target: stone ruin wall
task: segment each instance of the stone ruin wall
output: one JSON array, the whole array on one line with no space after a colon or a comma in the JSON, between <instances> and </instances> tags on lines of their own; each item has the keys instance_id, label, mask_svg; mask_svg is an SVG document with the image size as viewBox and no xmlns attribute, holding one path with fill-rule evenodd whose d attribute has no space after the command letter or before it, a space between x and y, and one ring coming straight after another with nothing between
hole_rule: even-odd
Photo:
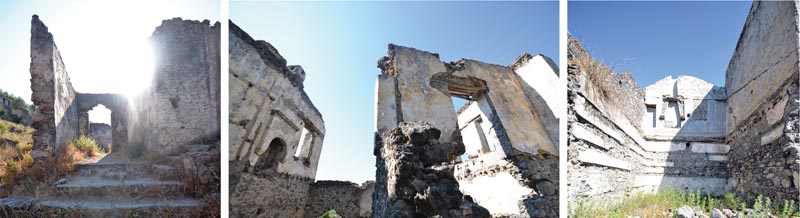
<instances>
[{"instance_id":1,"label":"stone ruin wall","mask_svg":"<svg viewBox=\"0 0 800 218\"><path fill-rule=\"evenodd\" d=\"M728 169L730 174L727 184L731 191L749 197L754 197L759 194L772 198L773 202L782 202L782 200L800 200L798 189L800 185L800 143L800 129L798 83L800 72L798 65L799 60L798 51L798 4L795 0L788 2L754 2L727 70L726 75L726 90L729 96L727 109L726 136L725 143L730 146Z\"/></svg>"},{"instance_id":2,"label":"stone ruin wall","mask_svg":"<svg viewBox=\"0 0 800 218\"><path fill-rule=\"evenodd\" d=\"M152 34L151 39L156 57L152 83L147 89L133 99L132 110L129 114L128 139L145 139L134 143L141 143L147 146L147 150L168 153L184 145L205 142L219 139L220 124L220 22L211 25L209 21L193 21L174 18L163 22Z\"/></svg>"},{"instance_id":3,"label":"stone ruin wall","mask_svg":"<svg viewBox=\"0 0 800 218\"><path fill-rule=\"evenodd\" d=\"M32 96L31 101L40 109L33 116L32 127L38 129L33 135L35 151L49 150L51 151L68 143L78 135L78 112L75 106L76 93L73 88L53 36L38 16L34 15L31 22L31 63L30 67Z\"/></svg>"},{"instance_id":4,"label":"stone ruin wall","mask_svg":"<svg viewBox=\"0 0 800 218\"><path fill-rule=\"evenodd\" d=\"M550 60L545 57L524 55L510 67L495 65L469 60L447 63L440 61L438 55L402 46L390 45L388 55L379 61L379 66L382 70L376 81L376 125L375 129L376 185L373 197L373 217L385 217L398 209L390 203L396 199L387 185L395 179L387 168L392 161L383 158L384 135L402 122L424 121L442 132L437 142L442 146L466 145L468 160L463 161L452 159L453 174L458 182L460 191L472 197L477 204L486 207L493 215L524 214L531 216L557 216L558 155L557 150L558 140L557 129L548 125L558 124L555 114L542 114L554 111L560 105L546 100L558 98L556 90L551 90L542 84L559 83L558 74ZM471 99L471 103L456 113L450 96L466 96ZM504 184L503 197L495 198L486 188L488 184ZM537 77L551 80L536 84L525 79Z\"/></svg>"},{"instance_id":5,"label":"stone ruin wall","mask_svg":"<svg viewBox=\"0 0 800 218\"><path fill-rule=\"evenodd\" d=\"M359 185L352 182L342 181L317 181L310 186L308 203L305 218L315 218L319 215L332 209L336 210L337 213L343 217L364 218L372 217L372 196L374 189L375 181L369 181Z\"/></svg>"},{"instance_id":6,"label":"stone ruin wall","mask_svg":"<svg viewBox=\"0 0 800 218\"><path fill-rule=\"evenodd\" d=\"M287 66L286 61L275 48L265 41L256 41L232 22L230 22L229 45L230 65L229 69L230 101L230 139L229 143L230 171L231 215L237 217L263 216L272 217L303 217L316 215L306 211L310 198L309 193L315 177L325 132L324 122L322 117L303 90L303 82L305 73L300 66Z\"/></svg>"},{"instance_id":7,"label":"stone ruin wall","mask_svg":"<svg viewBox=\"0 0 800 218\"><path fill-rule=\"evenodd\" d=\"M675 79L668 77L644 89L640 88L629 73L616 73L591 57L581 46L579 42L570 36L568 76L569 85L568 138L568 153L569 201L573 202L579 198L616 201L633 192L652 191L663 189L698 190L704 193L722 194L726 191L724 183L727 172L725 165L727 148L721 141L722 132L719 123L725 122L720 106L724 107L725 95L723 89L692 77L682 76Z\"/></svg>"},{"instance_id":8,"label":"stone ruin wall","mask_svg":"<svg viewBox=\"0 0 800 218\"><path fill-rule=\"evenodd\" d=\"M149 150L162 152L168 148L195 142L204 139L219 139L219 26L208 28L208 22L184 21L179 18L164 21L161 27L157 28L152 38L159 49L156 53L160 55L156 62L159 67L155 72L154 83L143 95L134 100L135 110L130 112L131 106L125 96L118 94L98 94L78 93L73 88L52 36L38 17L34 15L32 20L31 37L31 77L32 101L40 109L34 116L32 126L37 129L34 135L34 143L36 152L62 147L81 134L90 134L88 111L101 103L112 111L111 118L112 145L127 145L129 140L138 140L148 146ZM176 93L170 97L182 97L185 100L175 103L183 107L181 111L164 109L165 103L171 103L164 93Z\"/></svg>"},{"instance_id":9,"label":"stone ruin wall","mask_svg":"<svg viewBox=\"0 0 800 218\"><path fill-rule=\"evenodd\" d=\"M798 131L798 57L797 8L795 2L754 2L726 75L726 87L718 87L693 77L665 78L644 89L638 87L628 73L616 74L593 58L570 36L568 49L569 59L568 161L569 201L574 202L579 198L588 198L600 201L607 199L617 200L632 192L656 190L670 188L716 194L734 192L752 198L759 194L777 201L798 199Z\"/></svg>"},{"instance_id":10,"label":"stone ruin wall","mask_svg":"<svg viewBox=\"0 0 800 218\"><path fill-rule=\"evenodd\" d=\"M616 199L625 196L628 192L637 188L636 176L644 173L642 167L646 164L658 166L664 164L655 162L653 154L643 149L644 140L635 126L642 117L637 118L635 112L644 110L644 91L638 87L629 73L615 74L603 64L593 59L580 45L576 40L569 36L568 51L568 136L568 161L567 165L568 197L570 202L574 202L576 198L589 197L600 199Z\"/></svg>"},{"instance_id":11,"label":"stone ruin wall","mask_svg":"<svg viewBox=\"0 0 800 218\"><path fill-rule=\"evenodd\" d=\"M101 147L106 151L110 151L110 146L112 138L111 127L110 125L103 123L90 123L90 135L98 144Z\"/></svg>"}]
</instances>

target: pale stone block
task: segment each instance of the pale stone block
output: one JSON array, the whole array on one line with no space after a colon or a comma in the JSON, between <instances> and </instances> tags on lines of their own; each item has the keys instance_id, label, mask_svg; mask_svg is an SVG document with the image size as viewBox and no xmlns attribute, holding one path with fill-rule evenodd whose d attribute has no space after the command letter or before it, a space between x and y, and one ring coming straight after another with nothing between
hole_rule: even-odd
<instances>
[{"instance_id":1,"label":"pale stone block","mask_svg":"<svg viewBox=\"0 0 800 218\"><path fill-rule=\"evenodd\" d=\"M768 111L766 115L768 123L768 125L772 125L781 120L783 117L786 105L788 101L788 98L784 98L778 102L773 108Z\"/></svg>"},{"instance_id":2,"label":"pale stone block","mask_svg":"<svg viewBox=\"0 0 800 218\"><path fill-rule=\"evenodd\" d=\"M596 151L592 150L587 150L580 152L578 159L582 162L594 164L611 167L620 169L629 170L631 169L630 163Z\"/></svg>"},{"instance_id":3,"label":"pale stone block","mask_svg":"<svg viewBox=\"0 0 800 218\"><path fill-rule=\"evenodd\" d=\"M599 146L605 149L609 149L609 146L604 142L603 138L587 128L582 125L573 125L572 132L575 137L591 143L595 145Z\"/></svg>"},{"instance_id":4,"label":"pale stone block","mask_svg":"<svg viewBox=\"0 0 800 218\"><path fill-rule=\"evenodd\" d=\"M760 142L761 145L766 145L764 144L770 143L780 138L783 134L783 126L777 126L762 136Z\"/></svg>"},{"instance_id":5,"label":"pale stone block","mask_svg":"<svg viewBox=\"0 0 800 218\"><path fill-rule=\"evenodd\" d=\"M675 163L667 161L660 162L662 161L644 161L643 164L647 166L662 167L673 167Z\"/></svg>"},{"instance_id":6,"label":"pale stone block","mask_svg":"<svg viewBox=\"0 0 800 218\"><path fill-rule=\"evenodd\" d=\"M724 144L714 143L691 143L692 152L697 153L728 153L730 149L729 145Z\"/></svg>"},{"instance_id":7,"label":"pale stone block","mask_svg":"<svg viewBox=\"0 0 800 218\"><path fill-rule=\"evenodd\" d=\"M642 146L646 151L655 152L668 152L681 151L686 149L686 143L684 142L668 141L646 141Z\"/></svg>"},{"instance_id":8,"label":"pale stone block","mask_svg":"<svg viewBox=\"0 0 800 218\"><path fill-rule=\"evenodd\" d=\"M723 162L728 161L728 157L727 156L717 155L712 155L710 156L709 157L709 161L716 161Z\"/></svg>"}]
</instances>

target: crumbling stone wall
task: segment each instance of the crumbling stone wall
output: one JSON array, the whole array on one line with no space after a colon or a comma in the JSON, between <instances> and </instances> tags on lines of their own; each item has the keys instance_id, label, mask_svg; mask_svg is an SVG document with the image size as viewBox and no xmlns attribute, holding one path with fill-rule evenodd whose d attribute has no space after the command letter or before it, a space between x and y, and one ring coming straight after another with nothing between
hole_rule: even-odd
<instances>
[{"instance_id":1,"label":"crumbling stone wall","mask_svg":"<svg viewBox=\"0 0 800 218\"><path fill-rule=\"evenodd\" d=\"M39 109L33 116L32 126L38 131L33 133L35 156L40 156L40 151L51 150L65 145L78 134L78 113L75 100L76 96L58 49L50 32L37 15L33 15L31 23L31 63L30 67L32 95L31 100Z\"/></svg>"},{"instance_id":2,"label":"crumbling stone wall","mask_svg":"<svg viewBox=\"0 0 800 218\"><path fill-rule=\"evenodd\" d=\"M752 6L731 61L726 72L726 90L729 96L728 102L726 128L726 144L730 145L729 161L728 166L731 175L727 183L732 191L748 197L754 197L760 194L779 201L786 200L799 200L800 173L800 162L798 138L799 128L798 119L798 83L800 71L798 65L798 15L797 2L765 2L755 1Z\"/></svg>"},{"instance_id":3,"label":"crumbling stone wall","mask_svg":"<svg viewBox=\"0 0 800 218\"><path fill-rule=\"evenodd\" d=\"M749 198L759 195L770 197L773 201L798 200L798 192L800 161L797 139L799 106L798 83L800 72L798 50L797 2L754 2L727 70L725 87L718 87L692 77L666 78L647 87L643 102L637 98L624 101L634 103L632 107L613 100L626 98L625 92L637 93L636 86L630 91L615 92L614 82L604 84L613 74L609 69L591 58L575 39L569 39L569 160L570 202L580 197L595 198L620 197L630 191L651 191L667 187L695 190L715 194L734 192ZM639 110L640 117L626 115Z\"/></svg>"},{"instance_id":4,"label":"crumbling stone wall","mask_svg":"<svg viewBox=\"0 0 800 218\"><path fill-rule=\"evenodd\" d=\"M88 112L98 105L102 104L111 111L110 138L110 143L106 151L111 151L117 146L123 146L128 144L128 111L130 107L128 100L126 97L120 94L90 94L78 93L77 98L77 105L80 123L80 130L81 134L88 135L92 133L89 123L89 116Z\"/></svg>"},{"instance_id":5,"label":"crumbling stone wall","mask_svg":"<svg viewBox=\"0 0 800 218\"><path fill-rule=\"evenodd\" d=\"M574 202L577 198L593 198L599 200L618 199L636 188L637 175L643 174L642 166L653 159L653 155L643 150L644 141L633 121L641 120L634 112L644 112L644 92L635 82L629 73L617 74L601 63L595 60L582 48L577 40L569 36L568 51L568 140L568 197L570 202ZM653 165L662 165L653 160Z\"/></svg>"},{"instance_id":6,"label":"crumbling stone wall","mask_svg":"<svg viewBox=\"0 0 800 218\"><path fill-rule=\"evenodd\" d=\"M306 213L306 206L309 199L308 191L313 180L295 177L284 174L275 174L268 177L263 177L245 173L239 173L234 180L234 175L230 175L231 179L230 191L230 210L229 215L232 217L305 217Z\"/></svg>"},{"instance_id":7,"label":"crumbling stone wall","mask_svg":"<svg viewBox=\"0 0 800 218\"><path fill-rule=\"evenodd\" d=\"M110 151L110 145L112 141L112 135L111 126L107 124L103 123L91 123L89 129L90 134L91 138L95 140L98 144L100 146L106 151Z\"/></svg>"},{"instance_id":8,"label":"crumbling stone wall","mask_svg":"<svg viewBox=\"0 0 800 218\"><path fill-rule=\"evenodd\" d=\"M373 217L491 217L489 211L479 205L474 203L470 196L463 195L459 189L459 184L453 174L453 168L452 161L464 152L463 144L439 141L441 132L429 124L422 122L400 122L397 127L384 134L383 142L385 143L380 149L380 158L386 166L386 176L375 182L384 184L387 190L385 204L380 207L373 206ZM373 205L377 202L373 201Z\"/></svg>"},{"instance_id":9,"label":"crumbling stone wall","mask_svg":"<svg viewBox=\"0 0 800 218\"><path fill-rule=\"evenodd\" d=\"M153 84L133 100L133 110L129 114L129 138L146 140L134 143L146 144L149 151L165 153L187 144L219 137L220 107L219 85L220 73L220 26L218 22L212 25L208 20L200 21L183 20L179 18L164 21L153 33L151 39L155 51L158 55L153 76Z\"/></svg>"},{"instance_id":10,"label":"crumbling stone wall","mask_svg":"<svg viewBox=\"0 0 800 218\"><path fill-rule=\"evenodd\" d=\"M343 217L371 217L372 198L372 194L374 190L374 181L368 181L361 185L345 181L318 181L310 185L307 213L304 217L311 218L316 218L320 214L333 209Z\"/></svg>"},{"instance_id":11,"label":"crumbling stone wall","mask_svg":"<svg viewBox=\"0 0 800 218\"><path fill-rule=\"evenodd\" d=\"M303 217L308 214L305 210L309 196L309 188L315 177L325 133L324 120L303 89L302 83L306 75L301 66L286 66L286 60L266 41L256 41L232 22L230 22L229 42L230 68L229 66L230 106L229 116L230 139L229 144L230 172L231 214L248 217L257 214L281 214L281 217ZM276 190L292 186L292 192ZM263 196L265 192L274 194Z\"/></svg>"},{"instance_id":12,"label":"crumbling stone wall","mask_svg":"<svg viewBox=\"0 0 800 218\"><path fill-rule=\"evenodd\" d=\"M560 80L552 61L541 55L533 56L524 54L508 67L468 60L448 63L441 62L436 54L401 46L389 45L389 55L378 62L383 74L378 75L376 86L376 125L375 129L376 185L373 197L373 216L378 217L388 216L395 208L391 188L386 181L392 181L390 161L381 156L384 144L383 137L400 122L427 122L441 130L441 137L436 139L442 146L454 146L465 145L467 162L462 163L456 157L442 161L454 162L452 174L459 184L460 192L469 195L476 204L489 205L489 211L494 215L557 216L558 208L557 194L558 174L557 154L558 132L558 118L553 112L562 106L556 102ZM485 185L493 183L508 185L503 195L488 193ZM451 96L471 100L468 104L455 112Z\"/></svg>"},{"instance_id":13,"label":"crumbling stone wall","mask_svg":"<svg viewBox=\"0 0 800 218\"><path fill-rule=\"evenodd\" d=\"M579 42L570 36L568 49L569 69L568 152L569 201L573 202L579 198L588 198L600 202L614 202L633 192L661 190L665 189L698 190L704 193L721 194L725 193L726 164L728 148L722 141L723 108L726 97L723 89L692 77L666 78L644 89L640 88L628 73L616 73L591 57L581 46Z\"/></svg>"}]
</instances>

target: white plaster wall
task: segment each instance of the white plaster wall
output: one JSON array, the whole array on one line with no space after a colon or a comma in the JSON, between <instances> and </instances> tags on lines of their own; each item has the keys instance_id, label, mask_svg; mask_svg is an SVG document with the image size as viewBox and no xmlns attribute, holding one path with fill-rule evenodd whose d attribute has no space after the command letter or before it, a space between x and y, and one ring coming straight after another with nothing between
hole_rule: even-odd
<instances>
[{"instance_id":1,"label":"white plaster wall","mask_svg":"<svg viewBox=\"0 0 800 218\"><path fill-rule=\"evenodd\" d=\"M460 189L465 195L470 195L475 202L489 210L493 214L519 214L519 209L518 204L525 194L535 193L533 190L525 186L520 185L518 181L508 172L501 172L491 176L479 176L469 181L459 181Z\"/></svg>"}]
</instances>

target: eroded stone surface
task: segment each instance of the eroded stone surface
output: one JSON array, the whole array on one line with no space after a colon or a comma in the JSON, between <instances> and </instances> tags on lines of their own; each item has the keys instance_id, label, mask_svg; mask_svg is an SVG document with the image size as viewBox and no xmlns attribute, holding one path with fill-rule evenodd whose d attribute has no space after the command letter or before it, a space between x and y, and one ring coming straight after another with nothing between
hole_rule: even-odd
<instances>
[{"instance_id":1,"label":"eroded stone surface","mask_svg":"<svg viewBox=\"0 0 800 218\"><path fill-rule=\"evenodd\" d=\"M568 169L570 202L574 202L577 198L620 199L629 191L653 191L669 187L692 190L697 189L707 193L718 194L733 192L752 199L757 193L778 201L800 199L797 185L799 168L798 143L800 108L798 50L797 2L754 2L727 70L725 87L719 87L690 76L667 77L641 90L634 82L624 79L626 73L618 74L592 58L571 35L568 47L569 101L568 118L569 128ZM599 153L628 162L632 166L630 170L598 167L596 162L580 156L592 152ZM628 88L617 84L632 84Z\"/></svg>"},{"instance_id":2,"label":"eroded stone surface","mask_svg":"<svg viewBox=\"0 0 800 218\"><path fill-rule=\"evenodd\" d=\"M378 208L382 211L373 211L373 216L398 217L417 217L421 216L462 217L469 215L473 217L491 217L488 210L472 202L471 198L463 195L459 189L459 183L453 175L453 167L442 161L441 156L450 156L453 146L461 147L460 152L455 152L456 156L464 152L462 143L439 142L440 131L429 124L422 122L408 123L403 121L398 127L387 132L383 140L385 144L381 149L381 158L385 163L387 174L385 180L378 180L377 183L385 183L387 192L386 207Z\"/></svg>"}]
</instances>

